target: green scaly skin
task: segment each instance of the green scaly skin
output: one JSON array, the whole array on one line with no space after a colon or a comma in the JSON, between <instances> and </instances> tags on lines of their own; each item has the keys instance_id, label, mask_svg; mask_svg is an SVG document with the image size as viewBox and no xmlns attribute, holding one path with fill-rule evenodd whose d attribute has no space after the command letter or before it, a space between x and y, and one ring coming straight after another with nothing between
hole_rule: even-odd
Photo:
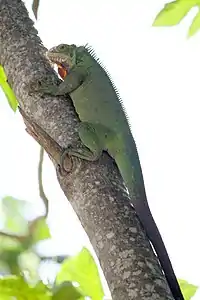
<instances>
[{"instance_id":1,"label":"green scaly skin","mask_svg":"<svg viewBox=\"0 0 200 300\"><path fill-rule=\"evenodd\" d=\"M47 52L47 56L52 63L60 64L69 71L63 82L58 86L42 86L42 92L54 95L60 95L69 94L73 102L76 111L81 121L79 136L86 149L65 149L68 154L85 160L94 161L99 158L103 150L108 152L110 156L114 158L129 192L130 199L149 238L153 245L158 257L173 295L176 300L184 300L167 252L161 236L149 208L146 195L142 172L136 146L120 99L115 87L106 72L95 57L92 49L82 46L68 45L62 44L53 48Z\"/></svg>"}]
</instances>

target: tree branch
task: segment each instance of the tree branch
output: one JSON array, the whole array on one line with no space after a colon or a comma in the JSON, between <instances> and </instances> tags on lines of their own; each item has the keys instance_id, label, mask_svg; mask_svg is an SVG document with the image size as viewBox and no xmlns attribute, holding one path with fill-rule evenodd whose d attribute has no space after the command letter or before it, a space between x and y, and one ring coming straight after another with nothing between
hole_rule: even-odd
<instances>
[{"instance_id":1,"label":"tree branch","mask_svg":"<svg viewBox=\"0 0 200 300\"><path fill-rule=\"evenodd\" d=\"M40 152L38 168L38 179L39 191L40 197L42 200L45 206L45 215L43 216L47 217L49 210L49 201L44 191L42 179L43 169L44 153L44 148L42 147L40 147Z\"/></svg>"},{"instance_id":2,"label":"tree branch","mask_svg":"<svg viewBox=\"0 0 200 300\"><path fill-rule=\"evenodd\" d=\"M148 240L143 231L133 209L129 203L127 194L123 184L122 179L114 162L108 155L104 153L99 161L93 163L73 158L68 161L73 161L73 167L67 176L61 177L57 171L58 180L63 191L72 205L89 237L98 257L112 294L113 300L136 299L172 299L168 286ZM53 84L57 83L58 79L44 55L45 50L22 1L18 0L0 0L0 62L4 67L9 81L17 97L22 110L30 120L30 124L34 123L38 126L34 139L38 135L42 146L51 156L55 164L59 162L59 154L62 148L71 145L77 148L81 145L77 134L78 120L71 101L69 97L55 97L32 92L30 87L33 83L44 79ZM41 134L38 130L39 127L49 135L51 141L44 142ZM56 148L55 152L50 151Z\"/></svg>"}]
</instances>

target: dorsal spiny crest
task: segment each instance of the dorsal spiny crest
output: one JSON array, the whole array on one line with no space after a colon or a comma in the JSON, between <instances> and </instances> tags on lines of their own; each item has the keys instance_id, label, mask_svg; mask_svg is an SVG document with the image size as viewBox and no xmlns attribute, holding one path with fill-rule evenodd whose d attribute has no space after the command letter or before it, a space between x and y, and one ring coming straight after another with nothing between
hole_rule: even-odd
<instances>
[{"instance_id":1,"label":"dorsal spiny crest","mask_svg":"<svg viewBox=\"0 0 200 300\"><path fill-rule=\"evenodd\" d=\"M105 66L100 60L97 56L94 49L90 45L86 44L85 47L85 48L88 52L96 61L102 68L104 70L108 77L113 87L123 110L126 116L127 120L129 124L130 127L130 124L126 110L122 100L118 91L112 79L110 74Z\"/></svg>"}]
</instances>

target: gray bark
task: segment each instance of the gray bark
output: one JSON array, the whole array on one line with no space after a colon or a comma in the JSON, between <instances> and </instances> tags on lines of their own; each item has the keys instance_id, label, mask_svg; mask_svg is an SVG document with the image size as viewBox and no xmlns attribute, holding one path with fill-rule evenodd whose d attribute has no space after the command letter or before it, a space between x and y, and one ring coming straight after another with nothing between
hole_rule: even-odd
<instances>
[{"instance_id":1,"label":"gray bark","mask_svg":"<svg viewBox=\"0 0 200 300\"><path fill-rule=\"evenodd\" d=\"M141 227L134 210L129 203L122 179L113 160L105 153L98 162L93 163L73 158L73 168L68 176L62 177L57 174L59 183L67 198L70 202L79 218L96 252L114 300L135 299L139 300L146 299L173 299L156 257L153 252L149 242ZM19 101L21 109L54 140L62 147L70 145L78 147L80 143L77 132L79 122L70 99L65 97L58 97L42 96L38 93L30 93L31 84L45 78L49 82L53 83L58 82L57 77L44 56L45 50L22 1L18 0L0 0L0 62L4 67L10 83Z\"/></svg>"}]
</instances>

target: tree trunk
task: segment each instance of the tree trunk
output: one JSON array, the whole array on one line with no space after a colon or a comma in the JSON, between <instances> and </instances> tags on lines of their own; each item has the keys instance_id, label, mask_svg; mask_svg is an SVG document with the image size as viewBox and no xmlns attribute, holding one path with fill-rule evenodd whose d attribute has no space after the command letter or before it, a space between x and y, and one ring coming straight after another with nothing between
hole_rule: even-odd
<instances>
[{"instance_id":1,"label":"tree trunk","mask_svg":"<svg viewBox=\"0 0 200 300\"><path fill-rule=\"evenodd\" d=\"M57 172L58 180L63 191L75 210L96 252L114 300L135 299L139 300L146 299L173 299L156 257L132 207L129 203L127 194L121 177L113 160L105 153L98 162L93 163L72 158L73 167L70 173L63 177ZM32 83L45 79L53 84L57 83L58 79L44 55L45 50L29 17L23 2L19 0L0 0L0 63L4 67L9 81L18 99L21 108L30 119L37 124L61 147L72 145L76 147L80 146L77 130L79 122L76 115L70 97L51 97L31 91ZM44 148L50 154L55 167L58 161L60 148L52 156L50 149L51 145L47 143ZM70 30L70 23L67 28Z\"/></svg>"}]
</instances>

